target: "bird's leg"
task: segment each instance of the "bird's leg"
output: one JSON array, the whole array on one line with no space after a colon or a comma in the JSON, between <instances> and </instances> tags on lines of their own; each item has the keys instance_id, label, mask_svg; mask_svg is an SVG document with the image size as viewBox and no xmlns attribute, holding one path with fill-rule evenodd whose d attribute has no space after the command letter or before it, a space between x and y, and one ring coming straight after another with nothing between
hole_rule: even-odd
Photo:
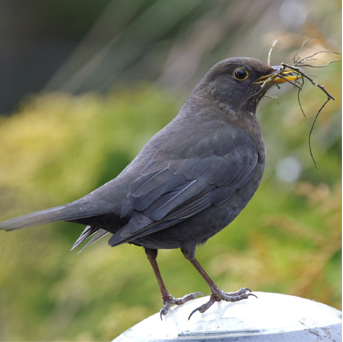
<instances>
[{"instance_id":1,"label":"bird's leg","mask_svg":"<svg viewBox=\"0 0 343 342\"><path fill-rule=\"evenodd\" d=\"M188 319L190 319L193 314L198 311L202 314L216 302L223 300L230 302L234 302L246 299L250 296L253 296L257 298L256 295L252 294L250 289L246 287L234 292L227 293L219 289L217 285L213 281L205 271L195 257L195 247L191 249L181 248L181 250L184 255L193 265L201 275L204 279L210 288L211 293L209 301L192 311Z\"/></svg>"},{"instance_id":2,"label":"bird's leg","mask_svg":"<svg viewBox=\"0 0 343 342\"><path fill-rule=\"evenodd\" d=\"M145 252L148 259L154 271L160 290L164 306L160 311L160 318L161 318L168 313L170 307L175 304L178 305L184 304L186 302L195 299L197 295L204 295L199 292L188 294L181 298L176 298L171 295L166 288L160 273L158 265L156 260L157 256L157 249L151 249L145 248Z\"/></svg>"}]
</instances>

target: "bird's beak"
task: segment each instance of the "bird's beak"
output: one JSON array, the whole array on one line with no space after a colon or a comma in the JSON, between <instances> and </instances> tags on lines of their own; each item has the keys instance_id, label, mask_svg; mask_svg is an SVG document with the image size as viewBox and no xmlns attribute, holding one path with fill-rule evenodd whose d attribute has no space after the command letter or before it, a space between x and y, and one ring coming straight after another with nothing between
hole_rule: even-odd
<instances>
[{"instance_id":1,"label":"bird's beak","mask_svg":"<svg viewBox=\"0 0 343 342\"><path fill-rule=\"evenodd\" d=\"M294 70L280 66L274 66L272 67L275 71L267 75L265 75L257 79L254 83L257 84L262 84L264 83L270 85L278 84L286 82L292 82L297 80L302 77L302 76L294 71Z\"/></svg>"}]
</instances>

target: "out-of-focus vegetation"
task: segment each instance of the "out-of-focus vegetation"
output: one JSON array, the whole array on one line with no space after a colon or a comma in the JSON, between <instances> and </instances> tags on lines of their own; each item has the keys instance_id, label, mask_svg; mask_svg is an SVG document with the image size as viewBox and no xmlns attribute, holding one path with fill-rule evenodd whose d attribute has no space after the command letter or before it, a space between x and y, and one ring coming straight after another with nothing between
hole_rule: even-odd
<instances>
[{"instance_id":1,"label":"out-of-focus vegetation","mask_svg":"<svg viewBox=\"0 0 343 342\"><path fill-rule=\"evenodd\" d=\"M109 41L89 63L78 59L87 48L86 42L52 80L48 89L91 89L93 84L107 83L117 71L121 79L133 79L134 74L144 75L144 68L154 75L154 80L134 87L115 87L104 95L96 90L76 96L66 92L46 92L26 97L12 115L0 118L0 220L74 200L82 196L116 176L132 159L148 139L174 117L188 94L189 89L214 62L229 56L244 55L266 59L268 49L275 38L282 36L272 55L272 64L291 61L296 50L308 36L327 35L334 41L340 26L335 2L301 2L311 7L298 7L297 15L280 17L278 10L285 14L299 1L266 1L246 7L244 1L199 1L174 1L177 12L163 11L165 1L127 1L128 7L121 6L121 1L112 1L107 9L119 8L126 13L116 25L128 26L122 35L126 40L111 40L111 32L105 29L113 19L104 13L101 24L93 28L93 38L108 34L104 39ZM314 168L308 149L308 134L314 116L326 97L319 89L307 84L300 95L307 118L303 117L297 101L297 90L286 84L270 93L278 99L264 98L257 111L267 150L267 166L261 186L247 207L233 223L198 249L197 258L221 288L230 292L246 285L254 290L286 293L314 299L340 309L341 302L341 64L337 63L322 69L306 69L337 99L328 103L318 120L312 136L312 146L319 169ZM79 254L68 251L84 227L61 222L9 233L0 232L0 341L91 341L110 340L129 327L160 309L161 303L157 282L141 248L125 245L110 249L104 239ZM159 252L158 261L167 287L175 297L196 291L209 294L206 284L178 250ZM335 49L334 45L321 37L302 52L303 57L319 50ZM143 30L157 15L165 30L161 41L155 33ZM114 70L104 61L111 57L114 61ZM72 74L73 66L80 65L81 73ZM146 37L144 43L135 45L138 36ZM290 31L277 32L274 27L288 27ZM329 55L315 62L325 63L333 56ZM299 23L304 11L308 16ZM292 22L284 23L296 18L299 26ZM68 82L64 82L66 75L71 75ZM297 27L300 32L289 32Z\"/></svg>"},{"instance_id":2,"label":"out-of-focus vegetation","mask_svg":"<svg viewBox=\"0 0 343 342\"><path fill-rule=\"evenodd\" d=\"M248 285L255 290L270 291L298 295L340 307L341 293L341 215L340 146L339 141L326 148L339 122L339 102L330 104L317 125L314 150L317 155L318 171L311 163L306 143L309 121L302 118L296 99L296 92L292 91L278 98L278 103L266 98L261 110L263 114L261 126L267 137L268 152L277 153L279 158L298 154L304 162L308 162L300 179L293 184L282 184L273 177L273 166L268 163L266 176L252 201L231 226L215 236L204 246L198 249L198 259L223 289L231 290ZM49 225L1 235L0 244L1 271L0 276L0 330L2 339L24 340L109 340L138 321L159 310L161 303L158 288L142 248L126 245L111 249L102 241L78 255L68 250L83 228L67 223ZM150 86L145 86L135 90L117 90L107 96L92 94L74 97L63 93L49 94L32 98L12 117L2 119L0 127L1 161L1 206L8 216L70 201L85 194L116 175L133 157L150 136L171 119L180 105L165 93ZM168 288L176 297L195 290L209 293L205 283L178 251L160 251L159 262ZM315 88L310 88L303 98L304 108L310 107ZM277 147L270 148L268 138L271 132L281 139ZM290 148L278 149L281 144L288 144ZM290 119L291 113L297 113L297 118Z\"/></svg>"}]
</instances>

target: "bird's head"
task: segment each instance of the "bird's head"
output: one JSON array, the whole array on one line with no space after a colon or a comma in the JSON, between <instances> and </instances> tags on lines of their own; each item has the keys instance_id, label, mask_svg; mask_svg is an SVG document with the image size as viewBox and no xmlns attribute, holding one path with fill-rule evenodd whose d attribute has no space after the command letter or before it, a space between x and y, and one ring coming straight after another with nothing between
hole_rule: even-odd
<instances>
[{"instance_id":1,"label":"bird's head","mask_svg":"<svg viewBox=\"0 0 343 342\"><path fill-rule=\"evenodd\" d=\"M208 96L236 111L247 110L254 113L259 102L271 86L282 83L295 81L302 76L295 74L293 70L288 69L278 66L269 66L258 60L253 58L229 58L218 63L211 68L196 88L194 93Z\"/></svg>"}]
</instances>

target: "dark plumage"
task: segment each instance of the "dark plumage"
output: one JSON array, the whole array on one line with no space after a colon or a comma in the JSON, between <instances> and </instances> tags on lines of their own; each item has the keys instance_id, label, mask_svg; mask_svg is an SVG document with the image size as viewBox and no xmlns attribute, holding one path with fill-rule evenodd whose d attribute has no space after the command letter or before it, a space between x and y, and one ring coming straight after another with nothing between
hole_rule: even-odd
<instances>
[{"instance_id":1,"label":"dark plumage","mask_svg":"<svg viewBox=\"0 0 343 342\"><path fill-rule=\"evenodd\" d=\"M203 312L216 301L223 300L232 301L247 298L250 294L246 288L230 294L220 291L194 258L196 246L204 242L226 226L237 216L250 200L260 184L265 164L265 152L262 137L255 113L258 103L271 85L291 80L293 76L281 75L277 74L278 68L268 66L255 59L247 58L231 58L219 62L209 71L192 92L177 116L148 142L134 160L114 179L82 198L66 205L36 212L0 223L0 229L11 230L61 220L84 224L88 225L75 244L73 248L92 235L91 243L108 233L110 234L109 245L114 246L128 242L144 247L158 279L164 303L161 314L166 314L170 305L179 304L195 298L196 294L187 295L182 299L175 299L167 291L160 276L156 261L157 249L180 248L187 259L191 261L207 282L211 290L211 300L196 310Z\"/></svg>"}]
</instances>

